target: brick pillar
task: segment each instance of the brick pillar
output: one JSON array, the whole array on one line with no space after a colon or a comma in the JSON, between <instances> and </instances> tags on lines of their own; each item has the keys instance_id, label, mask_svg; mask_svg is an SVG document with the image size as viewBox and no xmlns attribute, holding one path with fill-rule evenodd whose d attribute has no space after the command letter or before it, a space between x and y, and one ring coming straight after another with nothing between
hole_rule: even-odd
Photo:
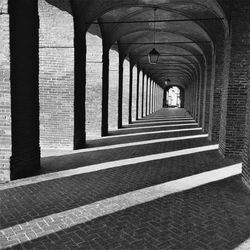
<instances>
[{"instance_id":1,"label":"brick pillar","mask_svg":"<svg viewBox=\"0 0 250 250\"><path fill-rule=\"evenodd\" d=\"M223 86L224 72L224 67L226 60L227 62L226 55L226 42L222 36L221 38L215 46L215 79L213 89L212 87L211 99L210 106L211 104L210 110L211 114L210 119L209 136L210 140L217 142L219 141L220 122L221 120L221 105L222 105L221 101L222 95L221 96Z\"/></svg>"},{"instance_id":2,"label":"brick pillar","mask_svg":"<svg viewBox=\"0 0 250 250\"><path fill-rule=\"evenodd\" d=\"M152 96L153 92L153 81L154 83L153 79L151 82L150 89L150 114L153 113L153 100Z\"/></svg>"},{"instance_id":3,"label":"brick pillar","mask_svg":"<svg viewBox=\"0 0 250 250\"><path fill-rule=\"evenodd\" d=\"M205 86L205 72L200 69L199 76L199 99L198 116L198 123L200 127L202 127L203 117L203 104L204 92L203 90Z\"/></svg>"},{"instance_id":4,"label":"brick pillar","mask_svg":"<svg viewBox=\"0 0 250 250\"><path fill-rule=\"evenodd\" d=\"M167 90L165 87L163 94L163 101L162 106L163 108L166 107L166 98L167 94Z\"/></svg>"},{"instance_id":5,"label":"brick pillar","mask_svg":"<svg viewBox=\"0 0 250 250\"><path fill-rule=\"evenodd\" d=\"M162 108L161 107L161 102L162 98L161 97L161 89L162 88L158 87L158 109Z\"/></svg>"},{"instance_id":6,"label":"brick pillar","mask_svg":"<svg viewBox=\"0 0 250 250\"><path fill-rule=\"evenodd\" d=\"M132 122L132 105L133 89L133 64L130 60L130 72L129 87L129 114L128 123L131 124Z\"/></svg>"},{"instance_id":7,"label":"brick pillar","mask_svg":"<svg viewBox=\"0 0 250 250\"><path fill-rule=\"evenodd\" d=\"M204 132L208 132L209 128L210 108L210 100L211 88L213 85L214 77L214 73L213 60L211 61L209 61L206 68L206 74L207 78L206 83L204 90L203 115L203 130Z\"/></svg>"},{"instance_id":8,"label":"brick pillar","mask_svg":"<svg viewBox=\"0 0 250 250\"><path fill-rule=\"evenodd\" d=\"M191 95L191 102L192 116L195 117L195 100L194 102L195 98L195 82L193 78L192 77L192 81L191 90L192 88Z\"/></svg>"},{"instance_id":9,"label":"brick pillar","mask_svg":"<svg viewBox=\"0 0 250 250\"><path fill-rule=\"evenodd\" d=\"M143 71L142 78L142 101L141 106L142 104L141 109L141 116L143 119L144 113L144 95L145 81L145 75Z\"/></svg>"},{"instance_id":10,"label":"brick pillar","mask_svg":"<svg viewBox=\"0 0 250 250\"><path fill-rule=\"evenodd\" d=\"M136 89L137 87L136 102L136 120L140 119L139 118L139 94L140 78L140 70L138 66L137 67L137 84Z\"/></svg>"},{"instance_id":11,"label":"brick pillar","mask_svg":"<svg viewBox=\"0 0 250 250\"><path fill-rule=\"evenodd\" d=\"M194 117L197 122L198 118L198 114L199 100L199 84L197 75L195 76L196 88L196 92L195 107L195 117Z\"/></svg>"},{"instance_id":12,"label":"brick pillar","mask_svg":"<svg viewBox=\"0 0 250 250\"><path fill-rule=\"evenodd\" d=\"M201 113L201 88L202 87L201 84L201 78L202 80L201 73L201 67L199 67L199 69L197 73L197 83L198 87L197 98L197 123L201 122L200 121Z\"/></svg>"},{"instance_id":13,"label":"brick pillar","mask_svg":"<svg viewBox=\"0 0 250 250\"><path fill-rule=\"evenodd\" d=\"M208 77L208 68L206 64L204 72L204 82L202 92L203 92L202 113L202 126L204 133L205 131L206 115L206 99L207 101L206 96L207 91Z\"/></svg>"},{"instance_id":14,"label":"brick pillar","mask_svg":"<svg viewBox=\"0 0 250 250\"><path fill-rule=\"evenodd\" d=\"M185 92L185 107L187 111L191 114L191 108L190 110L191 104L191 89L190 85L188 85Z\"/></svg>"},{"instance_id":15,"label":"brick pillar","mask_svg":"<svg viewBox=\"0 0 250 250\"><path fill-rule=\"evenodd\" d=\"M250 89L248 86L248 98L247 107L246 122L246 126L245 137L243 155L243 164L242 175L243 181L250 189ZM250 85L250 68L249 66L248 73L248 82Z\"/></svg>"},{"instance_id":16,"label":"brick pillar","mask_svg":"<svg viewBox=\"0 0 250 250\"><path fill-rule=\"evenodd\" d=\"M152 87L151 92L151 110L153 114L154 112L154 96L153 98L154 92L154 81L152 81L152 84L151 89Z\"/></svg>"},{"instance_id":17,"label":"brick pillar","mask_svg":"<svg viewBox=\"0 0 250 250\"><path fill-rule=\"evenodd\" d=\"M211 73L211 79L210 92L209 109L209 122L208 126L209 140L212 141L212 136L213 118L213 113L214 111L213 106L214 100L215 82L215 77L216 59L216 55L215 53L212 57L212 63L211 68L212 66Z\"/></svg>"},{"instance_id":18,"label":"brick pillar","mask_svg":"<svg viewBox=\"0 0 250 250\"><path fill-rule=\"evenodd\" d=\"M161 102L161 97L160 99L161 94L161 90L158 86L158 109L160 109L161 105L160 106Z\"/></svg>"},{"instance_id":19,"label":"brick pillar","mask_svg":"<svg viewBox=\"0 0 250 250\"><path fill-rule=\"evenodd\" d=\"M156 85L155 92L155 109L157 112L158 108L158 85Z\"/></svg>"},{"instance_id":20,"label":"brick pillar","mask_svg":"<svg viewBox=\"0 0 250 250\"><path fill-rule=\"evenodd\" d=\"M189 90L188 85L185 89L185 101L184 106L186 110L187 112L188 110L188 92Z\"/></svg>"},{"instance_id":21,"label":"brick pillar","mask_svg":"<svg viewBox=\"0 0 250 250\"><path fill-rule=\"evenodd\" d=\"M155 95L156 84L154 81L153 88L153 112L157 111L156 110L155 103L155 98L156 100Z\"/></svg>"},{"instance_id":22,"label":"brick pillar","mask_svg":"<svg viewBox=\"0 0 250 250\"><path fill-rule=\"evenodd\" d=\"M161 105L162 101L161 103L162 99L162 95L160 94L162 94L162 90L160 86L159 88L159 93L158 97L159 95L158 102L158 108L161 109Z\"/></svg>"},{"instance_id":23,"label":"brick pillar","mask_svg":"<svg viewBox=\"0 0 250 250\"><path fill-rule=\"evenodd\" d=\"M229 78L227 82L227 75L224 76L225 81L224 83L222 99L222 111L220 135L220 151L223 156L236 157L236 158L241 156L244 145L244 141L246 124L246 116L247 90L249 83L248 73L250 53L249 47L250 45L249 39L250 29L250 9L239 7L239 10L234 9L231 19L231 57L228 70L225 72L229 72Z\"/></svg>"},{"instance_id":24,"label":"brick pillar","mask_svg":"<svg viewBox=\"0 0 250 250\"><path fill-rule=\"evenodd\" d=\"M39 127L39 86L38 82L39 66L39 58L38 54L39 36L38 30L39 28L38 5L37 1L33 0L18 0L9 0L10 26L10 44L11 66L11 97L12 119L12 145L11 168L11 179L14 179L31 175L39 171L40 167Z\"/></svg>"},{"instance_id":25,"label":"brick pillar","mask_svg":"<svg viewBox=\"0 0 250 250\"><path fill-rule=\"evenodd\" d=\"M80 149L84 147L86 143L86 127L85 123L86 119L85 103L86 95L86 35L81 32L78 28L75 19L74 32L74 58L75 56L74 72L75 77L74 84L74 150Z\"/></svg>"},{"instance_id":26,"label":"brick pillar","mask_svg":"<svg viewBox=\"0 0 250 250\"><path fill-rule=\"evenodd\" d=\"M185 98L185 92L183 88L180 88L180 96L181 104L181 108L184 108Z\"/></svg>"},{"instance_id":27,"label":"brick pillar","mask_svg":"<svg viewBox=\"0 0 250 250\"><path fill-rule=\"evenodd\" d=\"M146 86L146 95L145 99L146 98L145 110L145 114L147 117L148 113L148 97L149 91L148 90L149 82L149 78L147 75Z\"/></svg>"},{"instance_id":28,"label":"brick pillar","mask_svg":"<svg viewBox=\"0 0 250 250\"><path fill-rule=\"evenodd\" d=\"M199 91L199 87L197 77L197 76L196 74L194 78L195 86L195 92L194 107L195 109L194 114L195 112L194 116L194 118L197 122L198 114L198 100L199 96L198 98Z\"/></svg>"},{"instance_id":29,"label":"brick pillar","mask_svg":"<svg viewBox=\"0 0 250 250\"><path fill-rule=\"evenodd\" d=\"M156 110L160 109L159 108L158 106L159 96L159 89L157 84L156 89Z\"/></svg>"},{"instance_id":30,"label":"brick pillar","mask_svg":"<svg viewBox=\"0 0 250 250\"><path fill-rule=\"evenodd\" d=\"M149 87L149 114L151 114L151 91L152 81L150 78Z\"/></svg>"},{"instance_id":31,"label":"brick pillar","mask_svg":"<svg viewBox=\"0 0 250 250\"><path fill-rule=\"evenodd\" d=\"M109 90L109 49L104 43L103 48L103 73L102 92L102 120L101 135L103 136L107 136L108 134L108 108Z\"/></svg>"},{"instance_id":32,"label":"brick pillar","mask_svg":"<svg viewBox=\"0 0 250 250\"><path fill-rule=\"evenodd\" d=\"M118 129L121 128L122 128L122 124L123 110L123 67L124 59L120 52L119 55L119 75L118 92Z\"/></svg>"}]
</instances>

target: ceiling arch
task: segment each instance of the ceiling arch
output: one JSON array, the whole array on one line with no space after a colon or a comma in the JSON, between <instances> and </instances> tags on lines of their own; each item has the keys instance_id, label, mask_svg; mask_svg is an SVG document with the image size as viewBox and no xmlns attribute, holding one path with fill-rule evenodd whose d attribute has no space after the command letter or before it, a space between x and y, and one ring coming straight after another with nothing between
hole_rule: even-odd
<instances>
[{"instance_id":1,"label":"ceiling arch","mask_svg":"<svg viewBox=\"0 0 250 250\"><path fill-rule=\"evenodd\" d=\"M126 56L128 56L146 73L154 78L156 82L164 87L164 79L171 77L175 82L179 82L184 86L191 83L200 74L212 60L211 59L214 52L214 44L222 37L227 35L229 31L228 23L225 14L223 10L216 0L113 0L76 0L72 1L64 0L46 0L65 9L69 2L76 20L81 23L83 28L89 27L96 19L101 24L105 39L110 43L110 46L119 42L119 50ZM147 63L147 55L154 48L161 54L158 65L151 65ZM158 22L151 22L154 20L158 20Z\"/></svg>"}]
</instances>

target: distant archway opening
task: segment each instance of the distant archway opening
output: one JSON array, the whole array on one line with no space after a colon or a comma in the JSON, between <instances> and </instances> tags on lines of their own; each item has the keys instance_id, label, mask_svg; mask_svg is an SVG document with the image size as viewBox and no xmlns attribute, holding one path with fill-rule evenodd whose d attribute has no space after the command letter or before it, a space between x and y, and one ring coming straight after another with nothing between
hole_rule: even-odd
<instances>
[{"instance_id":1,"label":"distant archway opening","mask_svg":"<svg viewBox=\"0 0 250 250\"><path fill-rule=\"evenodd\" d=\"M172 108L184 108L184 89L178 86L171 86L166 89L166 94L165 107Z\"/></svg>"}]
</instances>

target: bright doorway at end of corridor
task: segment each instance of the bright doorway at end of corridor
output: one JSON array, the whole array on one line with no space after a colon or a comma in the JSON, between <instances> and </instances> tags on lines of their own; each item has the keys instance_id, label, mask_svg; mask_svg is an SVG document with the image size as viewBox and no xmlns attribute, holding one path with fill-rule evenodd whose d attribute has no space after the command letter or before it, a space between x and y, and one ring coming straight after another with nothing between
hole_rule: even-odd
<instances>
[{"instance_id":1,"label":"bright doorway at end of corridor","mask_svg":"<svg viewBox=\"0 0 250 250\"><path fill-rule=\"evenodd\" d=\"M167 107L176 107L180 108L181 106L180 89L177 87L173 87L169 89L167 93L167 97L166 104L167 102Z\"/></svg>"}]
</instances>

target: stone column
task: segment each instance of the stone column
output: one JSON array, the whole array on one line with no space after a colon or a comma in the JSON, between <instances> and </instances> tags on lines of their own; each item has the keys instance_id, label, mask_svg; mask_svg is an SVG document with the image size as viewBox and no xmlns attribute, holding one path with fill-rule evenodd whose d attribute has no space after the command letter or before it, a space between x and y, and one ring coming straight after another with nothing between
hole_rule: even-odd
<instances>
[{"instance_id":1,"label":"stone column","mask_svg":"<svg viewBox=\"0 0 250 250\"><path fill-rule=\"evenodd\" d=\"M9 3L10 25L10 46L11 68L11 72L10 76L11 82L12 136L11 176L12 179L29 176L39 171L40 167L39 125L39 82L38 78L39 72L39 27L38 4L38 0L10 0Z\"/></svg>"}]
</instances>

